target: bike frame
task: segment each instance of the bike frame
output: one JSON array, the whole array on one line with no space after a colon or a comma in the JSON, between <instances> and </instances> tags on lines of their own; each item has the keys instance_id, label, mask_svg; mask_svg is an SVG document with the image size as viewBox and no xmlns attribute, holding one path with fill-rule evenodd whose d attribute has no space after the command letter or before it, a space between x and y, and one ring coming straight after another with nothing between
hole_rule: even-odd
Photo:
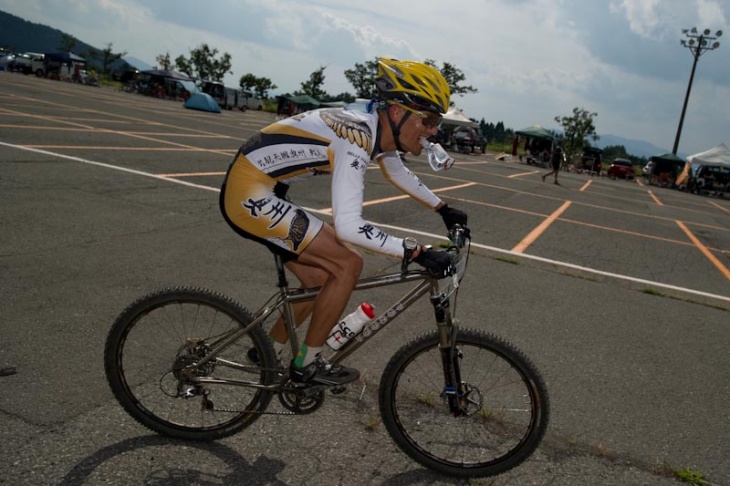
<instances>
[{"instance_id":1,"label":"bike frame","mask_svg":"<svg viewBox=\"0 0 730 486\"><path fill-rule=\"evenodd\" d=\"M449 304L450 293L446 294L439 289L439 281L431 276L424 270L409 271L404 262L399 273L392 273L360 278L354 287L354 291L365 290L412 282L419 283L399 299L375 319L369 322L360 333L346 343L328 359L332 363L339 363L352 354L414 303L428 293L433 306L436 323L439 334L441 355L444 368L445 387L444 392L448 399L451 410L456 414L463 413L463 408L458 404L459 386L461 382L457 353L454 353L452 343L457 329ZM282 313L288 334L293 355L299 351L299 341L297 335L293 307L295 303L314 300L320 293L321 287L297 289L289 288L284 265L281 256L274 254L278 279L278 292L265 305L255 312L253 322L210 344L211 350L199 361L186 369L188 380L194 383L207 384L235 385L274 391L280 389L281 383L266 385L250 381L201 377L196 376L195 370L206 363L215 359L217 363L244 371L250 371L251 367L216 357L224 350L246 334L255 326L261 325L278 310ZM453 291L459 287L459 276L453 275Z\"/></svg>"}]
</instances>

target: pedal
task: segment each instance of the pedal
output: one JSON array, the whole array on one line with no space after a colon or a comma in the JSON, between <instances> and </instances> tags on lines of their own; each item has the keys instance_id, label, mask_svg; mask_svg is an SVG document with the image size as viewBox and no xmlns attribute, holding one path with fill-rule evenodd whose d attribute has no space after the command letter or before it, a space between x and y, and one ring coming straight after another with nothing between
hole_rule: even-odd
<instances>
[{"instance_id":1,"label":"pedal","mask_svg":"<svg viewBox=\"0 0 730 486\"><path fill-rule=\"evenodd\" d=\"M337 386L330 389L331 393L337 395L335 394L340 394L346 391L347 388L344 386Z\"/></svg>"}]
</instances>

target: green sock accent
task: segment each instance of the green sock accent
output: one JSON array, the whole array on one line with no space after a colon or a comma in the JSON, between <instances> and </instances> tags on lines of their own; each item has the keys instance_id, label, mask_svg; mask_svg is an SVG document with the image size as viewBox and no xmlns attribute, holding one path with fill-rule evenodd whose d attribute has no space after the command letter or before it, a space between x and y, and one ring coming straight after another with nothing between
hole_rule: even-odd
<instances>
[{"instance_id":1,"label":"green sock accent","mask_svg":"<svg viewBox=\"0 0 730 486\"><path fill-rule=\"evenodd\" d=\"M308 349L307 345L303 343L302 343L300 347L296 357L294 361L294 366L298 368L302 368L304 365L304 361L306 357Z\"/></svg>"}]
</instances>

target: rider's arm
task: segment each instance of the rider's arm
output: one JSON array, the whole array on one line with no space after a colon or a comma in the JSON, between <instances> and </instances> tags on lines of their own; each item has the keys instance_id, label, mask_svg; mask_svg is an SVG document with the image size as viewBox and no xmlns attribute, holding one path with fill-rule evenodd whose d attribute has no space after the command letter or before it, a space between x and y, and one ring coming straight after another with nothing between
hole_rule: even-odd
<instances>
[{"instance_id":1,"label":"rider's arm","mask_svg":"<svg viewBox=\"0 0 730 486\"><path fill-rule=\"evenodd\" d=\"M334 220L334 226L338 239L355 245L364 248L402 259L404 252L401 238L397 238L377 228L362 218L362 208L364 193L364 179L370 155L364 150L360 150L348 143L345 147L335 147L332 175L332 208Z\"/></svg>"},{"instance_id":2,"label":"rider's arm","mask_svg":"<svg viewBox=\"0 0 730 486\"><path fill-rule=\"evenodd\" d=\"M428 207L434 209L440 209L444 204L436 195L421 182L419 178L408 169L394 152L393 154L385 154L378 158L378 162L384 175L388 181L402 191Z\"/></svg>"}]
</instances>

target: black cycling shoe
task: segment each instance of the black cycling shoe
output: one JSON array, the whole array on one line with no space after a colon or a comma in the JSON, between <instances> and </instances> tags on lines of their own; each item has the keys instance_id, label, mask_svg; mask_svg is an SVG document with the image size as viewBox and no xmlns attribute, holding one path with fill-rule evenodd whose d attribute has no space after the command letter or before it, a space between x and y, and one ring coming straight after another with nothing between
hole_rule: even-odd
<instances>
[{"instance_id":1,"label":"black cycling shoe","mask_svg":"<svg viewBox=\"0 0 730 486\"><path fill-rule=\"evenodd\" d=\"M290 363L289 375L291 380L296 383L319 384L329 386L334 386L343 385L354 381L358 379L360 375L359 371L345 366L330 363L319 356L316 360L305 367L299 368L294 366L294 360Z\"/></svg>"}]
</instances>

